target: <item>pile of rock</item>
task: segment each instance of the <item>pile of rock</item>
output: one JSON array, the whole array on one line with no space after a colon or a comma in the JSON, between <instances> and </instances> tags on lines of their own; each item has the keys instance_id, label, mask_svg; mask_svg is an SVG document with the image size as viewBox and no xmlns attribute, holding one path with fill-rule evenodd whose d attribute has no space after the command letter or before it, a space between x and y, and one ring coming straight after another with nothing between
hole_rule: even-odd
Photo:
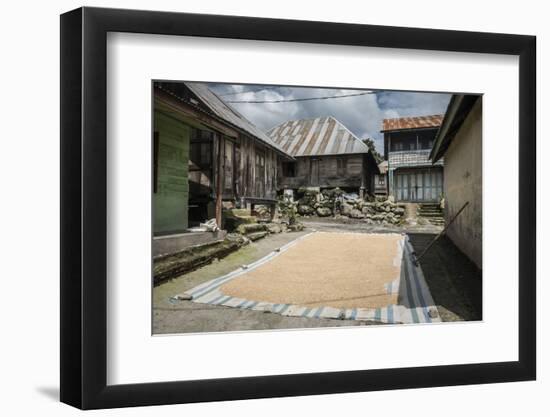
<instances>
[{"instance_id":1,"label":"pile of rock","mask_svg":"<svg viewBox=\"0 0 550 417\"><path fill-rule=\"evenodd\" d=\"M297 202L287 198L279 197L277 207L277 212L280 218L286 220L289 224L294 221L297 213Z\"/></svg>"},{"instance_id":2,"label":"pile of rock","mask_svg":"<svg viewBox=\"0 0 550 417\"><path fill-rule=\"evenodd\" d=\"M278 201L277 210L278 216L278 220L280 223L288 225L288 228L293 231L298 231L303 230L303 225L299 223L296 219L298 215L298 202L285 197L280 197Z\"/></svg>"},{"instance_id":3,"label":"pile of rock","mask_svg":"<svg viewBox=\"0 0 550 417\"><path fill-rule=\"evenodd\" d=\"M262 220L259 216L251 215L249 211L245 209L239 209L223 210L223 216L225 228L230 232L233 232L246 238L251 241L256 241L270 234L283 233L287 232L300 231L304 229L303 225L295 220L295 203L289 202L284 210L286 214L285 218L279 213L279 217L271 221ZM285 202L279 202L279 211L281 206ZM289 217L293 219L289 222Z\"/></svg>"},{"instance_id":4,"label":"pile of rock","mask_svg":"<svg viewBox=\"0 0 550 417\"><path fill-rule=\"evenodd\" d=\"M271 208L265 205L256 205L254 209L254 211L253 215L255 215L258 219L267 220L271 218Z\"/></svg>"},{"instance_id":5,"label":"pile of rock","mask_svg":"<svg viewBox=\"0 0 550 417\"><path fill-rule=\"evenodd\" d=\"M300 223L296 222L293 224L289 224L277 221L277 222L254 223L246 224L242 224L238 226L236 232L252 241L255 241L271 234L283 233L303 230L304 226Z\"/></svg>"},{"instance_id":6,"label":"pile of rock","mask_svg":"<svg viewBox=\"0 0 550 417\"><path fill-rule=\"evenodd\" d=\"M395 203L392 198L384 199L377 198L372 201L366 201L362 199L355 193L346 193L339 188L327 189L321 191L317 188L302 188L297 193L302 196L296 201L292 202L286 199L279 204L284 206L285 210L295 210L296 214L304 217L315 216L321 217L338 216L343 216L354 219L362 219L366 222L372 223L393 224L400 224L403 220L405 210L404 206Z\"/></svg>"},{"instance_id":7,"label":"pile of rock","mask_svg":"<svg viewBox=\"0 0 550 417\"><path fill-rule=\"evenodd\" d=\"M297 201L297 212L299 215L306 216L315 215L321 217L328 217L339 211L339 209L344 192L338 188L323 190L322 192L317 188L303 188L298 191L298 194L303 196Z\"/></svg>"},{"instance_id":8,"label":"pile of rock","mask_svg":"<svg viewBox=\"0 0 550 417\"><path fill-rule=\"evenodd\" d=\"M405 212L404 206L395 203L392 198L382 201L377 200L372 202L357 201L347 202L342 206L342 214L349 213L348 217L361 219L365 219L367 222L374 223L391 224L395 225L400 224L403 220Z\"/></svg>"}]
</instances>

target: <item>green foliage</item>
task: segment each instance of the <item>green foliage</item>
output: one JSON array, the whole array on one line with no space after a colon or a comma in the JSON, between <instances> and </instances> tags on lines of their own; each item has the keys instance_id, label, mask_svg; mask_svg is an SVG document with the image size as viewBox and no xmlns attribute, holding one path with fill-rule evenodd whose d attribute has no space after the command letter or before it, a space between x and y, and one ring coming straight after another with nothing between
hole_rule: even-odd
<instances>
[{"instance_id":1,"label":"green foliage","mask_svg":"<svg viewBox=\"0 0 550 417\"><path fill-rule=\"evenodd\" d=\"M370 149L372 154L377 161L377 162L381 162L383 159L382 155L376 150L375 144L373 139L369 138L366 138L362 140L369 148Z\"/></svg>"}]
</instances>

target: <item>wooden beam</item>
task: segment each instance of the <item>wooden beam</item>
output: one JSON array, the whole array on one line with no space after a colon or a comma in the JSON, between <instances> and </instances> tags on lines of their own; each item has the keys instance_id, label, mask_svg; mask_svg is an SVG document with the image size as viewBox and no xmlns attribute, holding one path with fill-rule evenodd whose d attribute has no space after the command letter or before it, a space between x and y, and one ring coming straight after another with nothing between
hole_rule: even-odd
<instances>
[{"instance_id":1,"label":"wooden beam","mask_svg":"<svg viewBox=\"0 0 550 417\"><path fill-rule=\"evenodd\" d=\"M217 142L217 152L216 171L217 169L216 178L216 189L215 216L217 225L221 230L222 226L222 196L223 192L222 187L222 182L223 170L222 161L223 141L222 137L219 133L215 133L215 139Z\"/></svg>"},{"instance_id":2,"label":"wooden beam","mask_svg":"<svg viewBox=\"0 0 550 417\"><path fill-rule=\"evenodd\" d=\"M362 155L361 164L361 177L360 194L360 198L363 199L366 197L366 176L367 166L366 168L367 163L366 159L366 155Z\"/></svg>"},{"instance_id":3,"label":"wooden beam","mask_svg":"<svg viewBox=\"0 0 550 417\"><path fill-rule=\"evenodd\" d=\"M175 118L179 118L183 121L191 124L195 123L222 133L227 136L237 138L238 134L237 130L231 128L220 122L206 113L179 100L167 93L161 90L155 89L155 108L171 114Z\"/></svg>"}]
</instances>

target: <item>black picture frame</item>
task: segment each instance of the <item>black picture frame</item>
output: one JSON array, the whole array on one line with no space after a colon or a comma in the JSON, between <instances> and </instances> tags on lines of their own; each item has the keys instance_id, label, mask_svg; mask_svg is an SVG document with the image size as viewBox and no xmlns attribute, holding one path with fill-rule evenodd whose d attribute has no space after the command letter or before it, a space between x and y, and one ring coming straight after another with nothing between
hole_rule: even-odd
<instances>
[{"instance_id":1,"label":"black picture frame","mask_svg":"<svg viewBox=\"0 0 550 417\"><path fill-rule=\"evenodd\" d=\"M61 355L61 401L79 408L89 409L291 396L533 380L536 376L536 87L536 40L534 36L302 21L244 17L95 8L85 7L63 14L61 18ZM107 370L107 272L107 235L106 42L108 32L120 32L328 44L514 55L519 56L519 255L519 361L507 362L265 376L108 386L106 382Z\"/></svg>"}]
</instances>

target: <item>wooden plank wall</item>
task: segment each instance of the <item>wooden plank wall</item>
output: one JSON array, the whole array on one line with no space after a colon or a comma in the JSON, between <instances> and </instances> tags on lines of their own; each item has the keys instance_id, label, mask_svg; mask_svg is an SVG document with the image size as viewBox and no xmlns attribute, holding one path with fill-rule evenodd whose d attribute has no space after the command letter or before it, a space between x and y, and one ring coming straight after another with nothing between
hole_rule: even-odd
<instances>
[{"instance_id":1,"label":"wooden plank wall","mask_svg":"<svg viewBox=\"0 0 550 417\"><path fill-rule=\"evenodd\" d=\"M224 200L237 199L242 197L275 198L276 194L278 165L277 163L278 157L276 152L253 139L245 135L241 134L236 140L225 137L222 139L225 145L221 147L226 152L231 150L232 156L224 154L223 158L224 166L223 170L225 179L224 182ZM256 171L260 168L256 164L256 154L261 154L265 155L264 171L263 175ZM233 176L233 188L228 187L229 182L228 177ZM263 179L263 184L258 183ZM232 145L226 145L229 141Z\"/></svg>"},{"instance_id":2,"label":"wooden plank wall","mask_svg":"<svg viewBox=\"0 0 550 417\"><path fill-rule=\"evenodd\" d=\"M158 150L156 154L157 159L156 164L157 170L155 191L153 196L154 208L154 233L184 231L188 226L188 198L189 194L188 177L188 169L190 134L190 128L181 122L159 111L154 112L154 131L158 133Z\"/></svg>"},{"instance_id":3,"label":"wooden plank wall","mask_svg":"<svg viewBox=\"0 0 550 417\"><path fill-rule=\"evenodd\" d=\"M363 154L357 155L349 155L333 156L315 157L319 162L319 175L317 179L312 173L312 157L298 157L296 163L295 177L284 177L282 174L282 161L279 165L278 174L279 172L279 189L290 188L296 189L305 186L317 186L325 188L339 187L360 189L363 169ZM346 169L343 176L338 173L338 160L340 157L346 161Z\"/></svg>"}]
</instances>

